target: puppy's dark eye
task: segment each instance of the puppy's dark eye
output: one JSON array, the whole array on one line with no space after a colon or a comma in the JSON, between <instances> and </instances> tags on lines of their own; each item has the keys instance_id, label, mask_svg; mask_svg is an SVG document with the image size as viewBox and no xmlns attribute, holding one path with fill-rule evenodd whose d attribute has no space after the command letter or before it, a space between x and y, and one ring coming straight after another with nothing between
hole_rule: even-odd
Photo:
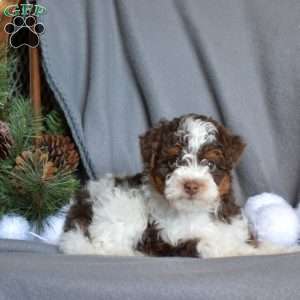
<instances>
[{"instance_id":1,"label":"puppy's dark eye","mask_svg":"<svg viewBox=\"0 0 300 300\"><path fill-rule=\"evenodd\" d=\"M216 165L213 161L209 161L208 164L208 168L209 166L210 171L212 171L212 172L216 170Z\"/></svg>"},{"instance_id":2,"label":"puppy's dark eye","mask_svg":"<svg viewBox=\"0 0 300 300\"><path fill-rule=\"evenodd\" d=\"M208 166L210 170L211 172L212 170L212 172L216 170L216 166L215 162L205 159L203 159L200 161L200 165L203 166Z\"/></svg>"}]
</instances>

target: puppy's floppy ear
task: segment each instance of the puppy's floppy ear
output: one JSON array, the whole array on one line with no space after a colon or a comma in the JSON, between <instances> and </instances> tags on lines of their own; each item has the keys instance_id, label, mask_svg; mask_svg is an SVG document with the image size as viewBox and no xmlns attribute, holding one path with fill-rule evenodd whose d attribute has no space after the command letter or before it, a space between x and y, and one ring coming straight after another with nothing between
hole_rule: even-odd
<instances>
[{"instance_id":1,"label":"puppy's floppy ear","mask_svg":"<svg viewBox=\"0 0 300 300\"><path fill-rule=\"evenodd\" d=\"M230 130L222 126L221 125L218 129L219 135L221 142L224 146L225 154L226 154L226 158L229 164L233 167L237 164L246 146L246 145L241 137L237 135L233 135Z\"/></svg>"},{"instance_id":2,"label":"puppy's floppy ear","mask_svg":"<svg viewBox=\"0 0 300 300\"><path fill-rule=\"evenodd\" d=\"M166 153L171 156L178 154L178 149L174 147L178 138L178 137L175 133L177 130L180 122L180 118L175 118L171 121L164 119L160 120L155 126L147 131L144 135L140 136L140 145L141 153L144 164L145 169L152 170L155 168L156 163L162 151L164 156Z\"/></svg>"},{"instance_id":3,"label":"puppy's floppy ear","mask_svg":"<svg viewBox=\"0 0 300 300\"><path fill-rule=\"evenodd\" d=\"M143 161L144 165L146 169L150 170L154 168L156 158L159 151L161 142L162 134L162 127L163 125L161 121L158 125L153 128L150 129L144 134L139 137L140 143L140 148Z\"/></svg>"},{"instance_id":4,"label":"puppy's floppy ear","mask_svg":"<svg viewBox=\"0 0 300 300\"><path fill-rule=\"evenodd\" d=\"M236 165L238 162L246 146L246 145L241 137L237 135L233 135L232 137L231 135L231 142L230 153L232 165Z\"/></svg>"}]
</instances>

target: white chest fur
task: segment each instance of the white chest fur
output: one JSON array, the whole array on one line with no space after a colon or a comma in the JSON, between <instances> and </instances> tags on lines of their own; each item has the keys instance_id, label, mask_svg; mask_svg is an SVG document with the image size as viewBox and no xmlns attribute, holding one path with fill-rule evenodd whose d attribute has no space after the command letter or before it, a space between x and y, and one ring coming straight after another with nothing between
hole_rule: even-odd
<instances>
[{"instance_id":1,"label":"white chest fur","mask_svg":"<svg viewBox=\"0 0 300 300\"><path fill-rule=\"evenodd\" d=\"M147 199L147 208L151 220L156 222L161 230L161 237L167 242L175 246L181 241L184 241L192 239L199 239L198 250L202 257L210 257L231 256L243 254L247 253L251 254L254 248L247 243L249 239L249 233L247 220L242 216L235 217L230 224L217 220L211 216L208 211L201 210L193 212L178 212L177 210L173 209L164 201L158 197L154 197L152 192L152 197Z\"/></svg>"}]
</instances>

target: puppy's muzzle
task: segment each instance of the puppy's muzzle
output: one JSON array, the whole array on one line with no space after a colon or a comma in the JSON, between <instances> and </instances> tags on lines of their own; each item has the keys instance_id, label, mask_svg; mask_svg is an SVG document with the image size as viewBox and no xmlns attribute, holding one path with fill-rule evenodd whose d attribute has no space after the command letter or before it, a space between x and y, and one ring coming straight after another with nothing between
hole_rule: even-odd
<instances>
[{"instance_id":1,"label":"puppy's muzzle","mask_svg":"<svg viewBox=\"0 0 300 300\"><path fill-rule=\"evenodd\" d=\"M186 181L183 186L186 194L192 197L205 188L205 184L200 181L194 180L188 180L190 181Z\"/></svg>"}]
</instances>

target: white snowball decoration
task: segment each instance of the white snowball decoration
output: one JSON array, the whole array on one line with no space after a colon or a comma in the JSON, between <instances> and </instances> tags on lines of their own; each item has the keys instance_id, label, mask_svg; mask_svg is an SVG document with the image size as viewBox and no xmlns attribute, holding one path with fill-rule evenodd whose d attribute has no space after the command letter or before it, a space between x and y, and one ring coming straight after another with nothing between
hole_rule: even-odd
<instances>
[{"instance_id":1,"label":"white snowball decoration","mask_svg":"<svg viewBox=\"0 0 300 300\"><path fill-rule=\"evenodd\" d=\"M68 210L69 206L66 206L61 209L57 215L51 216L46 219L44 229L40 237L44 242L52 244L57 244L60 236L63 231L64 223L66 218L66 214Z\"/></svg>"},{"instance_id":2,"label":"white snowball decoration","mask_svg":"<svg viewBox=\"0 0 300 300\"><path fill-rule=\"evenodd\" d=\"M0 220L0 238L3 239L10 239L27 240L31 239L30 234L29 236L30 225L28 221L23 217L17 215L11 214L7 215L4 215Z\"/></svg>"},{"instance_id":3,"label":"white snowball decoration","mask_svg":"<svg viewBox=\"0 0 300 300\"><path fill-rule=\"evenodd\" d=\"M296 244L298 239L299 233L299 221L298 217L292 207L280 205L270 205L262 208L258 213L256 227L258 239L264 241L269 241L279 245L286 246L290 246Z\"/></svg>"},{"instance_id":4,"label":"white snowball decoration","mask_svg":"<svg viewBox=\"0 0 300 300\"><path fill-rule=\"evenodd\" d=\"M299 220L300 218L300 202L299 204L300 200L299 199L298 203L299 203L297 207L296 208L296 213L297 213Z\"/></svg>"},{"instance_id":5,"label":"white snowball decoration","mask_svg":"<svg viewBox=\"0 0 300 300\"><path fill-rule=\"evenodd\" d=\"M52 216L47 219L45 223L44 231L42 232L41 237L46 243L55 244L57 244L58 241L60 236L63 231L63 228L65 220L65 216L61 215L63 216Z\"/></svg>"},{"instance_id":6,"label":"white snowball decoration","mask_svg":"<svg viewBox=\"0 0 300 300\"><path fill-rule=\"evenodd\" d=\"M255 219L257 215L257 212L262 208L269 205L280 204L289 206L289 204L281 197L275 194L271 193L261 193L263 194L256 195L248 198L244 208L244 211L246 215L251 222L255 223Z\"/></svg>"},{"instance_id":7,"label":"white snowball decoration","mask_svg":"<svg viewBox=\"0 0 300 300\"><path fill-rule=\"evenodd\" d=\"M300 222L295 210L291 207L289 203L279 196L275 194L268 193L264 193L249 198L244 208L244 212L249 221L250 227L254 235L261 241L269 241L284 246L292 245L297 243L300 230Z\"/></svg>"}]
</instances>

